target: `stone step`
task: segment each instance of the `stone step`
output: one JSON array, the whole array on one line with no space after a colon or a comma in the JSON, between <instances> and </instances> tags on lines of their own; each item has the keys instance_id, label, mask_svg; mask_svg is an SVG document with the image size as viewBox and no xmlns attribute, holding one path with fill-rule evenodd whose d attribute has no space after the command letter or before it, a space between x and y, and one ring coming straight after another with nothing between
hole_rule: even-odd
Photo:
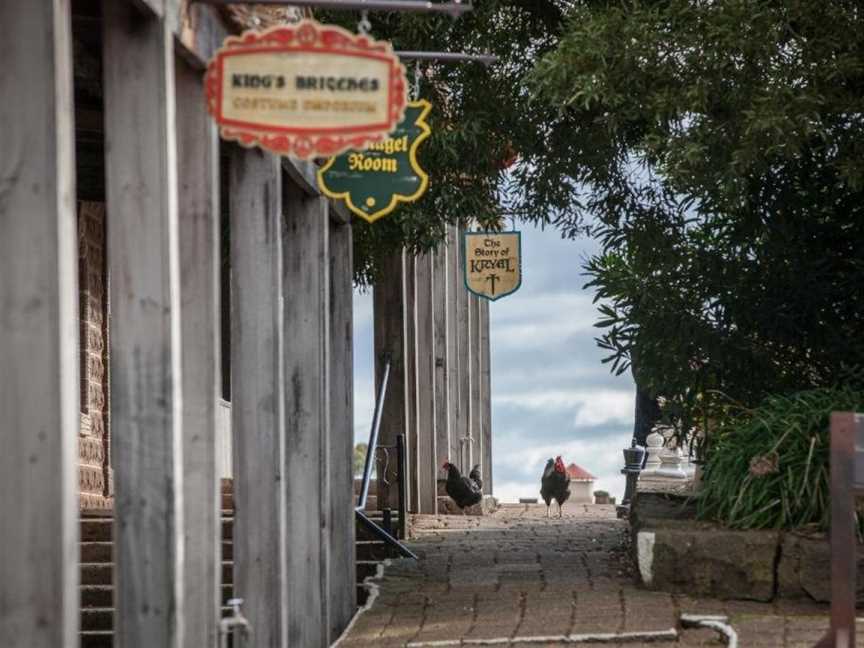
<instances>
[{"instance_id":1,"label":"stone step","mask_svg":"<svg viewBox=\"0 0 864 648\"><path fill-rule=\"evenodd\" d=\"M398 557L398 552L391 546L383 542L376 540L361 540L356 542L356 556L357 560L366 560L382 561L386 559Z\"/></svg>"},{"instance_id":2,"label":"stone step","mask_svg":"<svg viewBox=\"0 0 864 648\"><path fill-rule=\"evenodd\" d=\"M88 608L113 607L113 585L82 585L80 588L81 604L82 608Z\"/></svg>"},{"instance_id":3,"label":"stone step","mask_svg":"<svg viewBox=\"0 0 864 648\"><path fill-rule=\"evenodd\" d=\"M359 608L365 605L368 599L369 593L367 588L361 584L356 584L356 594L357 604Z\"/></svg>"},{"instance_id":4,"label":"stone step","mask_svg":"<svg viewBox=\"0 0 864 648\"><path fill-rule=\"evenodd\" d=\"M109 608L113 607L113 601L114 591L112 585L82 585L80 589L81 601L82 609L89 608ZM222 596L222 604L225 605L229 599L233 597L233 586L230 584L221 584Z\"/></svg>"},{"instance_id":5,"label":"stone step","mask_svg":"<svg viewBox=\"0 0 864 648\"><path fill-rule=\"evenodd\" d=\"M86 608L81 610L80 618L81 628L81 632L92 631L110 631L113 627L113 613L114 611L112 607L100 607L96 608Z\"/></svg>"},{"instance_id":6,"label":"stone step","mask_svg":"<svg viewBox=\"0 0 864 648\"><path fill-rule=\"evenodd\" d=\"M113 542L109 541L89 541L80 543L80 563L105 563L112 562L113 546Z\"/></svg>"},{"instance_id":7,"label":"stone step","mask_svg":"<svg viewBox=\"0 0 864 648\"><path fill-rule=\"evenodd\" d=\"M87 517L80 520L80 541L82 544L89 543L111 543L113 540L113 517ZM227 515L223 511L222 524L222 536L224 540L231 540L233 531L233 514Z\"/></svg>"},{"instance_id":8,"label":"stone step","mask_svg":"<svg viewBox=\"0 0 864 648\"><path fill-rule=\"evenodd\" d=\"M91 631L81 632L80 637L81 641L80 648L113 648L113 631L110 630L106 631Z\"/></svg>"},{"instance_id":9,"label":"stone step","mask_svg":"<svg viewBox=\"0 0 864 648\"><path fill-rule=\"evenodd\" d=\"M376 575L379 561L364 561L358 560L356 563L356 581L360 584L365 578Z\"/></svg>"},{"instance_id":10,"label":"stone step","mask_svg":"<svg viewBox=\"0 0 864 648\"><path fill-rule=\"evenodd\" d=\"M80 585L85 586L98 585L109 586L113 584L112 578L114 566L114 562L81 563L80 568ZM222 561L222 580L223 584L231 584L233 581L233 562L229 561Z\"/></svg>"}]
</instances>

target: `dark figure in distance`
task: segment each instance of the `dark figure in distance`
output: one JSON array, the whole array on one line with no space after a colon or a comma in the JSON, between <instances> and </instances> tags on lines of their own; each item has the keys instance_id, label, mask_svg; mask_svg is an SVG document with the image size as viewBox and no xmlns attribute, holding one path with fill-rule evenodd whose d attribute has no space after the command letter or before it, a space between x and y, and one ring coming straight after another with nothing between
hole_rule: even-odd
<instances>
[{"instance_id":1,"label":"dark figure in distance","mask_svg":"<svg viewBox=\"0 0 864 648\"><path fill-rule=\"evenodd\" d=\"M541 480L541 495L547 506L547 518L549 518L551 513L550 505L553 499L558 503L559 511L559 518L563 517L562 505L569 498L570 494L569 485L570 479L567 475L561 456L558 456L554 461L550 458L547 462Z\"/></svg>"},{"instance_id":2,"label":"dark figure in distance","mask_svg":"<svg viewBox=\"0 0 864 648\"><path fill-rule=\"evenodd\" d=\"M467 478L462 476L458 468L450 462L445 462L442 468L448 471L446 486L446 494L462 509L478 503L482 500L482 482L479 469L479 464L474 467Z\"/></svg>"}]
</instances>

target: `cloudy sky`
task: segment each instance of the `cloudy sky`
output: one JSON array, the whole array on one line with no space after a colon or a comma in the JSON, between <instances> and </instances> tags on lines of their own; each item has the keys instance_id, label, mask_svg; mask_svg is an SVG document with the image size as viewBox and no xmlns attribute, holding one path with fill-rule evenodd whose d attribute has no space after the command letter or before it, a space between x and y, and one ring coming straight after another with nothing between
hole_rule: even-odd
<instances>
[{"instance_id":1,"label":"cloudy sky","mask_svg":"<svg viewBox=\"0 0 864 648\"><path fill-rule=\"evenodd\" d=\"M561 454L566 463L575 462L596 476L595 490L604 489L620 499L623 492L622 448L629 444L632 431L634 387L629 373L615 378L601 361L603 354L594 343L596 312L591 293L582 289L586 279L581 273L582 261L596 249L592 240L563 241L554 229L542 230L525 226L523 230L523 282L519 291L490 305L491 315L494 495L504 502L539 496L539 479L547 458ZM355 436L358 441L367 441L373 406L372 343L372 295L355 293Z\"/></svg>"}]
</instances>

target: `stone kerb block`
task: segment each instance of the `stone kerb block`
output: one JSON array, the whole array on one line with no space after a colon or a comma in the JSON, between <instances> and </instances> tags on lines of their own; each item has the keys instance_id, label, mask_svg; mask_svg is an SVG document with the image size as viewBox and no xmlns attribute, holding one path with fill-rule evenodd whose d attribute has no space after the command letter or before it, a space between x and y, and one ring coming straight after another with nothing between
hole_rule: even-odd
<instances>
[{"instance_id":1,"label":"stone kerb block","mask_svg":"<svg viewBox=\"0 0 864 648\"><path fill-rule=\"evenodd\" d=\"M640 530L636 535L636 551L640 576L645 586L651 589L724 599L738 599L769 601L774 597L774 567L779 539L779 531L743 531L722 529L712 525L689 522L675 522L667 520L661 524Z\"/></svg>"},{"instance_id":2,"label":"stone kerb block","mask_svg":"<svg viewBox=\"0 0 864 648\"><path fill-rule=\"evenodd\" d=\"M783 538L777 572L777 594L779 598L811 600L818 602L829 603L831 598L830 567L830 547L827 536L823 534L809 535L794 533L786 533ZM860 544L857 548L857 599L858 605L864 604L864 548Z\"/></svg>"}]
</instances>

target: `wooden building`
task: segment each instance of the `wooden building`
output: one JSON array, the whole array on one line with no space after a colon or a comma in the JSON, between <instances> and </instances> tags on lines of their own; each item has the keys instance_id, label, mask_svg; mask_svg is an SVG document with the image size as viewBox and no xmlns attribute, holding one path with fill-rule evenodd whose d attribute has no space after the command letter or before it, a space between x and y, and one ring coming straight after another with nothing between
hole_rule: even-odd
<instances>
[{"instance_id":1,"label":"wooden building","mask_svg":"<svg viewBox=\"0 0 864 648\"><path fill-rule=\"evenodd\" d=\"M216 647L222 597L221 479L233 477L232 581L258 646L314 648L331 644L355 613L352 338L352 226L347 212L318 194L313 165L221 142L206 111L202 82L204 65L229 33L241 30L242 13L174 0L0 0L0 303L0 594L0 641L5 648L67 648L110 644L127 648ZM463 449L470 461L489 461L488 311L482 303L458 302L456 245L417 260L401 255L397 285L417 285L375 316L402 323L386 345L410 345L417 364L401 365L400 401L389 399L409 436L416 511L431 511L436 466ZM79 563L80 542L99 524L107 528L110 547L103 601L112 622L108 630L81 628L80 606L90 578ZM471 371L456 346L486 350ZM446 397L431 400L427 384Z\"/></svg>"}]
</instances>

